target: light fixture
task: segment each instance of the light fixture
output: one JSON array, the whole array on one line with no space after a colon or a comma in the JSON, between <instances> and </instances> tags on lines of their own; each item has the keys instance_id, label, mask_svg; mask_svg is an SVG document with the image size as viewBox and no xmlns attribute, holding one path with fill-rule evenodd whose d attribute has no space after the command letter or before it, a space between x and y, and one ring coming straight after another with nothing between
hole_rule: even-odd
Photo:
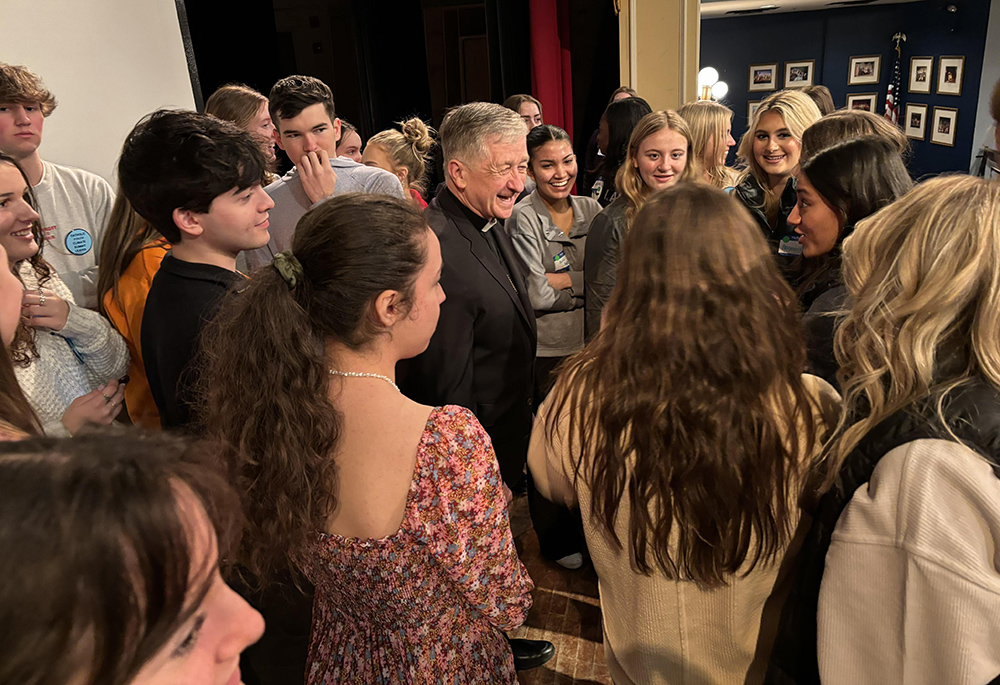
<instances>
[{"instance_id":1,"label":"light fixture","mask_svg":"<svg viewBox=\"0 0 1000 685\"><path fill-rule=\"evenodd\" d=\"M705 67L698 73L698 83L700 91L699 99L702 100L722 99L728 92L728 85L724 82L719 80L719 73L714 67Z\"/></svg>"}]
</instances>

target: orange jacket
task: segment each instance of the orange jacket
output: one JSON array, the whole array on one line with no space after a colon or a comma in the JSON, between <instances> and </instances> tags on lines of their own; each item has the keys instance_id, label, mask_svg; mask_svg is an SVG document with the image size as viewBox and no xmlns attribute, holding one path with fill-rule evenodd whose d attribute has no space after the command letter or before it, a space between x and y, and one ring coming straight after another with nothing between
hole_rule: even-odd
<instances>
[{"instance_id":1,"label":"orange jacket","mask_svg":"<svg viewBox=\"0 0 1000 685\"><path fill-rule=\"evenodd\" d=\"M108 291L104 298L105 311L114 326L126 341L131 359L129 374L130 379L125 390L126 409L133 423L149 429L160 429L161 425L158 411L151 394L142 359L140 339L140 329L147 295L152 281L170 246L163 237L143 247L130 263L118 281L120 304L115 300L113 291Z\"/></svg>"}]
</instances>

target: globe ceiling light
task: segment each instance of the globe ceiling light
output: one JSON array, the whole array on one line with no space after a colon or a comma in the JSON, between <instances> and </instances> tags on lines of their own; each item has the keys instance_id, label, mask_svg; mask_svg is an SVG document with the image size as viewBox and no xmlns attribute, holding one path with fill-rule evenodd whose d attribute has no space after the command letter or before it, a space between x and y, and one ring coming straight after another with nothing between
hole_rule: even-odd
<instances>
[{"instance_id":1,"label":"globe ceiling light","mask_svg":"<svg viewBox=\"0 0 1000 685\"><path fill-rule=\"evenodd\" d=\"M701 70L698 75L698 83L699 87L710 87L716 84L719 80L719 72L714 68L709 66L702 69Z\"/></svg>"}]
</instances>

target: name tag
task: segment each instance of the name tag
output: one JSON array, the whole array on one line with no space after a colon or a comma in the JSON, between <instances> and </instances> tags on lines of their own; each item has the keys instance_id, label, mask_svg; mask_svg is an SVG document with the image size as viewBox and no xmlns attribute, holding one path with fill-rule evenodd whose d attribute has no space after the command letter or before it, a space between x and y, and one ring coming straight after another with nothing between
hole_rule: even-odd
<instances>
[{"instance_id":1,"label":"name tag","mask_svg":"<svg viewBox=\"0 0 1000 685\"><path fill-rule=\"evenodd\" d=\"M778 248L778 254L782 256L798 256L802 254L802 247L797 237L788 236L784 236L779 243Z\"/></svg>"},{"instance_id":2,"label":"name tag","mask_svg":"<svg viewBox=\"0 0 1000 685\"><path fill-rule=\"evenodd\" d=\"M553 267L555 272L557 273L569 271L571 267L570 263L566 256L564 251L562 251L553 257Z\"/></svg>"}]
</instances>

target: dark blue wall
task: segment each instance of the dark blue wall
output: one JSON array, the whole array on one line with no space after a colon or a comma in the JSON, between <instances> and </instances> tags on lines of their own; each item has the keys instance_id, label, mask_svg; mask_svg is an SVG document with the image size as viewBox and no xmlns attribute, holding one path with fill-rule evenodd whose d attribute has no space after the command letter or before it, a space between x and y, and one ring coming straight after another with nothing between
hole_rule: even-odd
<instances>
[{"instance_id":1,"label":"dark blue wall","mask_svg":"<svg viewBox=\"0 0 1000 685\"><path fill-rule=\"evenodd\" d=\"M847 94L879 92L877 113L884 113L886 89L892 76L895 54L891 37L897 30L907 34L908 40L903 46L901 68L902 95L901 122L907 101L929 105L925 141L914 141L910 169L916 177L950 171L968 171L973 147L973 139L990 6L989 0L927 0L911 3L743 17L703 19L701 41L701 65L715 67L729 86L729 95L722 101L734 110L733 136L738 141L747 128L747 102L761 100L771 92L748 92L749 64L779 63L779 85L784 83L784 62L816 59L815 84L828 86L838 108L846 106ZM966 57L961 96L935 95L940 55L962 55ZM932 116L934 106L958 108L955 147L938 146L929 142ZM847 86L850 57L882 54L880 85ZM931 94L908 94L909 57L914 56L935 56ZM942 8L948 4L956 5L958 13L946 13Z\"/></svg>"}]
</instances>

